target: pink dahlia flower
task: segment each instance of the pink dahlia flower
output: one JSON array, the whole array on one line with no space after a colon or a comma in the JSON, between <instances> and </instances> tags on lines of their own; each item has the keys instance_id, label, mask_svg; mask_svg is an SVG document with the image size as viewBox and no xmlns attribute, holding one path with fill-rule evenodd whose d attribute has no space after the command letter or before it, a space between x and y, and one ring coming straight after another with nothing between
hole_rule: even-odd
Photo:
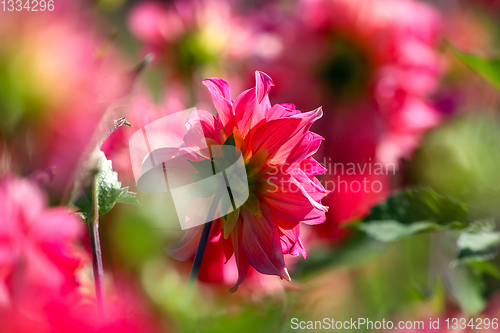
<instances>
[{"instance_id":1,"label":"pink dahlia flower","mask_svg":"<svg viewBox=\"0 0 500 333\"><path fill-rule=\"evenodd\" d=\"M44 196L37 186L27 180L6 176L0 182L0 308L17 304L28 297L31 301L37 301L41 295L61 296L74 290L78 286L75 273L81 262L81 258L76 253L70 242L77 240L81 230L76 217L65 208L47 208Z\"/></svg>"},{"instance_id":2,"label":"pink dahlia flower","mask_svg":"<svg viewBox=\"0 0 500 333\"><path fill-rule=\"evenodd\" d=\"M142 298L136 293L131 291L130 285L120 286L116 292L111 295L112 300L108 301L106 313L100 310L95 300L88 300L77 297L60 298L55 295L45 300L44 304L28 311L19 311L18 308L4 309L0 308L0 332L5 333L97 333L155 333L164 332L153 318L149 309Z\"/></svg>"},{"instance_id":3,"label":"pink dahlia flower","mask_svg":"<svg viewBox=\"0 0 500 333\"><path fill-rule=\"evenodd\" d=\"M269 75L256 71L256 86L241 93L235 100L231 99L230 88L227 82L218 78L206 79L203 83L208 88L217 111L216 117L206 111L199 111L200 122L208 143L222 145L229 136L233 135L236 147L240 149L245 163L250 194L248 200L239 208L225 218L218 219L213 222L209 239L212 243L221 242L227 261L234 255L238 270L238 279L231 291L236 291L247 275L250 266L262 274L275 275L291 280L283 258L286 253L296 256L300 253L305 259L306 253L299 236L300 223L317 224L324 222L327 208L320 202L328 193L315 177L325 170L312 156L318 149L323 138L309 131L310 126L323 115L321 108L303 113L295 108L294 104L278 104L271 106L268 95L273 83ZM172 251L172 255L179 259L187 259L195 253L202 227L196 227L188 230ZM187 139L193 133L188 132Z\"/></svg>"}]
</instances>

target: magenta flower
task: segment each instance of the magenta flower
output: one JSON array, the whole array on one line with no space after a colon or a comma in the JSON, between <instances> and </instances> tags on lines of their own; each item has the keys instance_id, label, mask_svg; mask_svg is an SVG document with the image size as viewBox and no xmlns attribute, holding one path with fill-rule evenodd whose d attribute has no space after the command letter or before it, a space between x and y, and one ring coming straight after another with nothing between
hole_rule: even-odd
<instances>
[{"instance_id":1,"label":"magenta flower","mask_svg":"<svg viewBox=\"0 0 500 333\"><path fill-rule=\"evenodd\" d=\"M144 1L133 7L128 18L128 26L133 35L141 41L145 52L155 54L158 63L169 66L171 73L178 76L191 75L191 71L196 71L214 64L225 64L218 59L236 61L248 58L254 44L253 36L245 25L242 19L235 14L231 1L219 0L185 1L178 0L167 3L156 1Z\"/></svg>"},{"instance_id":2,"label":"magenta flower","mask_svg":"<svg viewBox=\"0 0 500 333\"><path fill-rule=\"evenodd\" d=\"M230 88L227 82L218 78L210 78L203 82L209 91L218 113L217 118L205 111L199 111L205 137L216 144L222 144L229 136L234 135L236 145L242 152L246 167L250 195L245 204L227 217L215 220L212 226L209 242L222 242L227 262L234 254L238 270L238 280L231 290L235 291L245 278L250 266L262 274L275 275L291 280L284 262L284 253L296 256L300 253L306 259L306 252L299 237L300 223L317 224L324 222L327 209L320 201L328 193L314 176L324 172L323 168L312 156L318 149L323 138L309 131L310 126L323 115L321 108L308 112L302 113L292 104L278 104L271 106L268 95L273 83L270 77L261 72L256 72L256 86L243 92L233 102L230 95ZM201 227L188 230L183 238L171 253L179 259L187 259L195 253Z\"/></svg>"},{"instance_id":3,"label":"magenta flower","mask_svg":"<svg viewBox=\"0 0 500 333\"><path fill-rule=\"evenodd\" d=\"M163 332L151 314L151 310L130 284L116 286L116 292L108 303L108 309L106 313L101 312L95 300L82 298L78 296L61 298L56 295L44 300L44 304L26 311L27 301L22 305L24 311L20 311L16 308L0 308L0 332L5 333L65 333L69 332L76 333L158 333Z\"/></svg>"},{"instance_id":4,"label":"magenta flower","mask_svg":"<svg viewBox=\"0 0 500 333\"><path fill-rule=\"evenodd\" d=\"M29 181L8 176L0 180L0 307L16 304L28 297L33 301L38 301L44 295L60 296L74 290L78 286L75 273L81 262L81 258L76 253L70 242L76 241L81 230L76 217L65 208L46 208L45 198L39 188Z\"/></svg>"}]
</instances>

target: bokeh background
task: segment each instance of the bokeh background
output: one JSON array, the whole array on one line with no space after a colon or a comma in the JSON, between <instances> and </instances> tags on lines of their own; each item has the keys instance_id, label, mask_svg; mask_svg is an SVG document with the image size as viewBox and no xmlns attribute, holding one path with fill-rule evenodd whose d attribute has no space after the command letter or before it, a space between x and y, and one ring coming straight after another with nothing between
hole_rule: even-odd
<instances>
[{"instance_id":1,"label":"bokeh background","mask_svg":"<svg viewBox=\"0 0 500 333\"><path fill-rule=\"evenodd\" d=\"M85 297L57 303L35 313L36 326L22 319L23 309L32 307L42 288L61 277L33 272L30 279L20 279L9 265L18 248L13 245L8 208L19 206L19 219L48 226L30 232L30 239L38 239L37 232L57 233L48 212L71 203L73 183L83 181L79 168L93 158L89 148L105 139L102 148L123 186L131 186L141 205L118 204L100 219L107 296L113 304L101 332L290 332L292 319L309 320L367 318L374 320L421 320L454 318L500 318L500 267L496 252L479 259L458 261L457 231L439 231L419 234L392 242L381 242L352 226L399 188L420 185L469 203L480 218L488 218L491 235L495 236L500 188L500 64L500 2L495 0L305 0L298 1L226 0L129 1L125 0L55 0L53 11L36 12L0 10L0 176L16 174L17 180L1 188L0 224L0 323L22 318L14 332L69 332L93 329L88 319L103 315L92 307L94 294L88 231L68 232L63 242L71 242L71 253L53 259L76 275L71 287ZM252 271L235 295L228 292L238 278L234 259L225 264L222 248L209 243L192 300L184 294L192 259L182 262L171 259L165 249L183 235L169 194L144 194L135 189L128 148L129 137L143 126L170 113L192 107L215 112L210 96L202 82L206 77L223 77L231 86L233 97L254 85L254 71L265 71L276 83L269 95L272 103L293 103L304 112L323 106L324 115L311 129L325 138L315 158L329 170L319 179L331 193L322 202L329 207L325 224L301 227L301 235L309 258L287 257L292 282ZM124 116L133 127L122 126L108 136L106 126ZM21 260L40 266L38 251L31 248ZM16 300L12 290L29 290ZM85 311L70 309L76 303L83 303ZM367 169L347 171L350 163ZM374 172L378 165L391 166L382 172ZM365 180L369 189L356 190ZM398 330L402 332L432 332L428 330ZM439 332L450 332L443 323ZM71 267L69 257L79 258ZM452 332L471 332L469 327ZM44 255L53 251L43 246Z\"/></svg>"}]
</instances>

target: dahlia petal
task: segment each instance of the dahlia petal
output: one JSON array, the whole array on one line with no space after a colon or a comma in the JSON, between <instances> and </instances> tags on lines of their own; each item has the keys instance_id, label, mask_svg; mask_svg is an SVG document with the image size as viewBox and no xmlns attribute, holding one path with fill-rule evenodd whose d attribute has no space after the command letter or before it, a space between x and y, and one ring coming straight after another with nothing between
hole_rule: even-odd
<instances>
[{"instance_id":1,"label":"dahlia petal","mask_svg":"<svg viewBox=\"0 0 500 333\"><path fill-rule=\"evenodd\" d=\"M291 243L295 243L298 240L300 228L300 223L298 222L288 222L284 223L279 223L278 226L279 233L283 236L290 240ZM281 221L279 222L283 222L285 221Z\"/></svg>"},{"instance_id":2,"label":"dahlia petal","mask_svg":"<svg viewBox=\"0 0 500 333\"><path fill-rule=\"evenodd\" d=\"M289 155L302 141L305 134L306 134L313 122L322 116L322 110L319 108L316 110L295 115L288 118L271 120L259 127L252 138L252 152L256 153L264 149L268 151L268 158L271 163L283 164Z\"/></svg>"},{"instance_id":3,"label":"dahlia petal","mask_svg":"<svg viewBox=\"0 0 500 333\"><path fill-rule=\"evenodd\" d=\"M278 223L278 228L282 245L282 249L284 254L290 254L296 256L299 252L294 249L294 246L298 239L300 228L299 222L292 222L290 223L287 222L283 223ZM284 222L283 220L279 222Z\"/></svg>"},{"instance_id":4,"label":"dahlia petal","mask_svg":"<svg viewBox=\"0 0 500 333\"><path fill-rule=\"evenodd\" d=\"M314 176L320 174L327 173L325 172L329 171L313 158L311 157L301 162L300 168L309 176Z\"/></svg>"},{"instance_id":5,"label":"dahlia petal","mask_svg":"<svg viewBox=\"0 0 500 333\"><path fill-rule=\"evenodd\" d=\"M219 241L221 237L222 233L220 226L220 219L213 220L208 239L211 243L215 243Z\"/></svg>"},{"instance_id":6,"label":"dahlia petal","mask_svg":"<svg viewBox=\"0 0 500 333\"><path fill-rule=\"evenodd\" d=\"M233 230L238 220L239 214L239 209L236 209L238 210L232 212L227 215L225 220L223 220L223 225L224 239L228 239L229 235Z\"/></svg>"},{"instance_id":7,"label":"dahlia petal","mask_svg":"<svg viewBox=\"0 0 500 333\"><path fill-rule=\"evenodd\" d=\"M290 254L296 256L290 252L292 250L293 244L289 239L285 237L281 237L280 239L281 243L282 251L283 254Z\"/></svg>"},{"instance_id":8,"label":"dahlia petal","mask_svg":"<svg viewBox=\"0 0 500 333\"><path fill-rule=\"evenodd\" d=\"M263 117L262 113L256 102L255 88L251 88L243 92L238 96L234 102L234 113L237 120L237 125L243 137L246 137L250 129L254 127L253 125L260 121Z\"/></svg>"},{"instance_id":9,"label":"dahlia petal","mask_svg":"<svg viewBox=\"0 0 500 333\"><path fill-rule=\"evenodd\" d=\"M241 151L244 157L246 155L247 151L247 143L240 132L237 128L234 128L233 133L234 138L235 140L235 144Z\"/></svg>"},{"instance_id":10,"label":"dahlia petal","mask_svg":"<svg viewBox=\"0 0 500 333\"><path fill-rule=\"evenodd\" d=\"M222 243L223 249L225 256L225 263L227 263L231 258L234 252L233 248L232 241L231 239L222 239Z\"/></svg>"},{"instance_id":11,"label":"dahlia petal","mask_svg":"<svg viewBox=\"0 0 500 333\"><path fill-rule=\"evenodd\" d=\"M307 176L304 175L302 170L294 175L300 177L303 183L299 182L296 177L292 176L290 179L291 183L293 183L309 201L313 206L321 211L326 212L329 208L323 205L312 197L311 194L318 195L322 198L330 192L320 186L316 189L315 186L309 186L312 184ZM308 190L312 192L310 194Z\"/></svg>"},{"instance_id":12,"label":"dahlia petal","mask_svg":"<svg viewBox=\"0 0 500 333\"><path fill-rule=\"evenodd\" d=\"M197 226L199 227L188 228L184 233L183 237L177 242L173 244L167 249L167 253L172 257L177 260L184 261L192 257L195 253L200 239L203 226Z\"/></svg>"},{"instance_id":13,"label":"dahlia petal","mask_svg":"<svg viewBox=\"0 0 500 333\"><path fill-rule=\"evenodd\" d=\"M248 273L250 265L242 251L243 235L243 226L242 228L243 220L239 219L231 238L233 243L232 246L234 250L234 254L237 267L238 271L238 279L235 285L230 289L231 294L232 293L236 292L239 286L245 279Z\"/></svg>"},{"instance_id":14,"label":"dahlia petal","mask_svg":"<svg viewBox=\"0 0 500 333\"><path fill-rule=\"evenodd\" d=\"M216 142L220 143L220 132L222 128L222 124L213 115L206 111L200 110L190 114L187 121L189 127L184 137L184 145L196 151L205 148L207 145L207 139L210 139Z\"/></svg>"},{"instance_id":15,"label":"dahlia petal","mask_svg":"<svg viewBox=\"0 0 500 333\"><path fill-rule=\"evenodd\" d=\"M261 110L262 118L263 119L265 119L267 113L271 108L271 104L268 93L266 94L263 99L260 103L259 105Z\"/></svg>"},{"instance_id":16,"label":"dahlia petal","mask_svg":"<svg viewBox=\"0 0 500 333\"><path fill-rule=\"evenodd\" d=\"M220 132L222 128L220 121L207 111L201 110L197 110L196 113L198 116L206 138L208 139L212 139L220 143Z\"/></svg>"},{"instance_id":17,"label":"dahlia petal","mask_svg":"<svg viewBox=\"0 0 500 333\"><path fill-rule=\"evenodd\" d=\"M324 139L322 136L317 134L313 132L309 132L312 136L312 145L310 146L309 151L307 155L309 157L316 153L318 150L321 144L321 143Z\"/></svg>"},{"instance_id":18,"label":"dahlia petal","mask_svg":"<svg viewBox=\"0 0 500 333\"><path fill-rule=\"evenodd\" d=\"M300 184L289 174L278 173L274 176L274 189L261 194L263 199L268 203L272 210L274 216L285 221L299 221L310 224L313 223L315 224L323 222L327 208L314 200Z\"/></svg>"},{"instance_id":19,"label":"dahlia petal","mask_svg":"<svg viewBox=\"0 0 500 333\"><path fill-rule=\"evenodd\" d=\"M286 163L288 166L287 170L292 170L300 166L300 165L304 159L316 152L322 139L323 138L319 136L315 136L313 132L307 132L302 141L299 145L294 148L293 152L291 152Z\"/></svg>"},{"instance_id":20,"label":"dahlia petal","mask_svg":"<svg viewBox=\"0 0 500 333\"><path fill-rule=\"evenodd\" d=\"M297 110L296 109L296 108L295 104L291 103L281 103L283 104L279 104L290 112L294 111L297 111L293 114L301 112Z\"/></svg>"},{"instance_id":21,"label":"dahlia petal","mask_svg":"<svg viewBox=\"0 0 500 333\"><path fill-rule=\"evenodd\" d=\"M277 228L274 221L272 214L267 204L261 203L262 216L257 216L253 215L245 209L243 211L243 224L241 250L250 265L262 274L277 275L290 281L290 279L285 265Z\"/></svg>"},{"instance_id":22,"label":"dahlia petal","mask_svg":"<svg viewBox=\"0 0 500 333\"><path fill-rule=\"evenodd\" d=\"M307 253L300 239L300 237L294 245L293 245L291 250L290 251L291 254L294 255L291 253L298 253L296 254L297 256L299 252L302 255L303 259L307 259Z\"/></svg>"},{"instance_id":23,"label":"dahlia petal","mask_svg":"<svg viewBox=\"0 0 500 333\"><path fill-rule=\"evenodd\" d=\"M285 119L278 119L268 122L260 127L255 133L252 138L252 147L253 155L263 150L267 150L269 161L275 156L277 152L286 148L286 152L290 151L299 143L302 138L301 137L295 138L293 137L301 123L300 119L292 119L289 118Z\"/></svg>"},{"instance_id":24,"label":"dahlia petal","mask_svg":"<svg viewBox=\"0 0 500 333\"><path fill-rule=\"evenodd\" d=\"M257 100L259 104L263 101L264 97L269 94L271 87L275 85L274 84L271 78L266 74L262 72L258 71L255 72L256 86L256 92Z\"/></svg>"},{"instance_id":25,"label":"dahlia petal","mask_svg":"<svg viewBox=\"0 0 500 333\"><path fill-rule=\"evenodd\" d=\"M325 189L321 183L314 177L308 177L303 170L297 169L293 172L292 176L297 180L307 193L314 201L318 202L326 196L330 192Z\"/></svg>"},{"instance_id":26,"label":"dahlia petal","mask_svg":"<svg viewBox=\"0 0 500 333\"><path fill-rule=\"evenodd\" d=\"M210 78L203 81L203 84L208 88L219 117L223 125L225 126L233 122L233 118L234 118L231 99L230 94L230 87L228 83L224 80L219 78Z\"/></svg>"},{"instance_id":27,"label":"dahlia petal","mask_svg":"<svg viewBox=\"0 0 500 333\"><path fill-rule=\"evenodd\" d=\"M300 113L300 111L296 110L294 105L292 104L293 105L293 109L286 107L289 105L285 104L276 104L270 108L266 114L266 118L268 121L285 117L289 117L294 115Z\"/></svg>"}]
</instances>

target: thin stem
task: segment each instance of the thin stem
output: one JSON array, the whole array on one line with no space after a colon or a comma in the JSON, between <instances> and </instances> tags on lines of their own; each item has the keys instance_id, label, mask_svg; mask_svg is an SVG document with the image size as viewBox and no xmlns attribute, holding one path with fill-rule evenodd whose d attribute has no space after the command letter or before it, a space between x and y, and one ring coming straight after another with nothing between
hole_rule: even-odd
<instances>
[{"instance_id":1,"label":"thin stem","mask_svg":"<svg viewBox=\"0 0 500 333\"><path fill-rule=\"evenodd\" d=\"M190 273L188 281L188 289L194 288L194 286L198 278L199 272L203 259L211 228L212 224L212 221L205 223L202 232L193 263ZM223 192L223 188L217 189L217 191L212 202L207 215L207 220L213 220Z\"/></svg>"},{"instance_id":2,"label":"thin stem","mask_svg":"<svg viewBox=\"0 0 500 333\"><path fill-rule=\"evenodd\" d=\"M188 284L193 284L194 285L197 280L199 273L200 268L203 260L204 254L208 240L212 224L212 220L211 222L205 223L202 232L195 256L193 264L189 275Z\"/></svg>"},{"instance_id":3,"label":"thin stem","mask_svg":"<svg viewBox=\"0 0 500 333\"><path fill-rule=\"evenodd\" d=\"M89 229L93 264L93 272L95 284L96 298L101 311L105 313L106 309L105 304L106 302L104 284L104 272L102 258L102 253L99 234L99 217L98 194L97 183L94 176L92 187L92 205L93 209L91 215L87 221Z\"/></svg>"}]
</instances>

